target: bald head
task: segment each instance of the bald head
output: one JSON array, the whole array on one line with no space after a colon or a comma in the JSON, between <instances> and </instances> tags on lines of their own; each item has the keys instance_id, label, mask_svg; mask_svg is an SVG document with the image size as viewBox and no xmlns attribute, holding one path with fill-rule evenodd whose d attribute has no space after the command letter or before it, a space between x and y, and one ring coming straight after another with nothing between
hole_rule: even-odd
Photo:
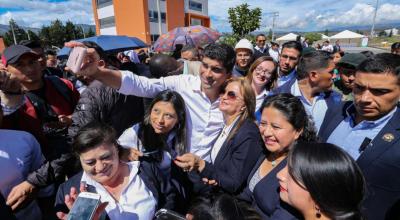
<instances>
[{"instance_id":1,"label":"bald head","mask_svg":"<svg viewBox=\"0 0 400 220\"><path fill-rule=\"evenodd\" d=\"M153 56L149 62L149 66L151 74L155 77L158 78L167 76L167 73L177 70L180 66L179 62L172 57L169 56L164 54L158 54L154 56Z\"/></svg>"}]
</instances>

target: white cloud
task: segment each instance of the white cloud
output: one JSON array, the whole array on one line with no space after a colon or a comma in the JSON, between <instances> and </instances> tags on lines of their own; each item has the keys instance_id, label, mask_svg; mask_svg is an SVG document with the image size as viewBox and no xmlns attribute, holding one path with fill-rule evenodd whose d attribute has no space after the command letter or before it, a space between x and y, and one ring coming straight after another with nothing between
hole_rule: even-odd
<instances>
[{"instance_id":1,"label":"white cloud","mask_svg":"<svg viewBox=\"0 0 400 220\"><path fill-rule=\"evenodd\" d=\"M35 0L31 1L25 0L1 0L1 6L4 8L12 8L18 10L9 11L0 15L0 24L8 24L10 19L13 18L20 26L39 27L43 25L48 25L52 21L58 19L64 22L69 20L75 23L94 24L93 10L91 0L72 0L64 2L49 2L41 0Z\"/></svg>"},{"instance_id":2,"label":"white cloud","mask_svg":"<svg viewBox=\"0 0 400 220\"><path fill-rule=\"evenodd\" d=\"M343 25L367 25L372 23L374 12L375 8L371 5L359 3L349 10L342 13L338 13L334 15L325 16L320 14L316 18L316 22L318 26ZM378 7L376 22L392 21L396 21L400 20L400 5L387 3Z\"/></svg>"}]
</instances>

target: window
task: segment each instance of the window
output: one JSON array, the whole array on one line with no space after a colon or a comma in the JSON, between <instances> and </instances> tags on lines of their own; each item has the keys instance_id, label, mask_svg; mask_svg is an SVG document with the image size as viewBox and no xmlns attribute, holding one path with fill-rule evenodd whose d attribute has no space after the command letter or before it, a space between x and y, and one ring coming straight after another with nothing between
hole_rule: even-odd
<instances>
[{"instance_id":1,"label":"window","mask_svg":"<svg viewBox=\"0 0 400 220\"><path fill-rule=\"evenodd\" d=\"M202 4L198 2L192 1L190 0L189 3L189 9L202 12Z\"/></svg>"},{"instance_id":2,"label":"window","mask_svg":"<svg viewBox=\"0 0 400 220\"><path fill-rule=\"evenodd\" d=\"M113 27L115 26L115 20L114 16L110 16L112 17L108 17L101 19L100 20L99 18L100 28L104 28Z\"/></svg>"},{"instance_id":3,"label":"window","mask_svg":"<svg viewBox=\"0 0 400 220\"><path fill-rule=\"evenodd\" d=\"M192 26L195 25L203 25L202 22L202 20L200 19L195 18L191 18L190 26L191 24Z\"/></svg>"},{"instance_id":4,"label":"window","mask_svg":"<svg viewBox=\"0 0 400 220\"><path fill-rule=\"evenodd\" d=\"M100 8L108 6L113 4L113 0L97 0L97 8Z\"/></svg>"},{"instance_id":5,"label":"window","mask_svg":"<svg viewBox=\"0 0 400 220\"><path fill-rule=\"evenodd\" d=\"M155 42L159 37L159 35L157 34L152 34L151 37L151 42Z\"/></svg>"},{"instance_id":6,"label":"window","mask_svg":"<svg viewBox=\"0 0 400 220\"><path fill-rule=\"evenodd\" d=\"M165 12L161 12L161 21L162 23L166 23L166 13Z\"/></svg>"},{"instance_id":7,"label":"window","mask_svg":"<svg viewBox=\"0 0 400 220\"><path fill-rule=\"evenodd\" d=\"M153 22L158 23L158 12L156 11L149 11L149 22ZM166 23L166 13L164 12L159 13L161 14L161 23Z\"/></svg>"},{"instance_id":8,"label":"window","mask_svg":"<svg viewBox=\"0 0 400 220\"><path fill-rule=\"evenodd\" d=\"M158 22L158 13L155 11L149 11L149 22Z\"/></svg>"}]
</instances>

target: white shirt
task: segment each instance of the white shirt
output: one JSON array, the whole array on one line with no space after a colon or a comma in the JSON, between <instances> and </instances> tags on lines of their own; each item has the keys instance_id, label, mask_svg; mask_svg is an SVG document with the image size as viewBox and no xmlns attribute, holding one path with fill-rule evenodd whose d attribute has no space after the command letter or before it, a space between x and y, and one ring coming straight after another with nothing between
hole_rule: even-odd
<instances>
[{"instance_id":1,"label":"white shirt","mask_svg":"<svg viewBox=\"0 0 400 220\"><path fill-rule=\"evenodd\" d=\"M0 168L1 166L0 175L0 191L5 198L7 198L13 187L25 181L28 174L34 171L40 167L44 160L39 144L35 138L29 133L22 131L0 129ZM15 214L18 219L41 219L41 212L35 200L16 213ZM42 193L43 196L49 196L49 193Z\"/></svg>"},{"instance_id":2,"label":"white shirt","mask_svg":"<svg viewBox=\"0 0 400 220\"><path fill-rule=\"evenodd\" d=\"M330 45L324 46L322 47L321 50L329 52L333 52L334 49L332 45L328 44Z\"/></svg>"},{"instance_id":3,"label":"white shirt","mask_svg":"<svg viewBox=\"0 0 400 220\"><path fill-rule=\"evenodd\" d=\"M274 61L278 63L279 61L279 52L277 49L276 51L271 48L270 47L269 52L270 56L272 57Z\"/></svg>"},{"instance_id":4,"label":"white shirt","mask_svg":"<svg viewBox=\"0 0 400 220\"><path fill-rule=\"evenodd\" d=\"M101 197L101 203L108 202L108 204L105 209L109 218L112 220L153 220L157 203L151 191L147 188L145 184L138 174L139 161L127 163L130 170L129 181L127 185L123 190L119 199L118 203L101 184L93 180L84 172L82 176L81 181L86 183L95 187L96 191Z\"/></svg>"},{"instance_id":5,"label":"white shirt","mask_svg":"<svg viewBox=\"0 0 400 220\"><path fill-rule=\"evenodd\" d=\"M187 75L181 75L165 77L158 79L151 79L136 75L128 71L121 71L122 77L121 88L120 86L119 93L134 95L144 97L153 97L158 93L167 89L173 90L179 93L183 98L186 104L187 124L186 123L187 129L188 145L190 152L196 154L206 161L210 162L210 151L223 127L223 117L222 112L218 109L219 103L219 99L212 103L208 98L201 90L201 81L199 76Z\"/></svg>"},{"instance_id":6,"label":"white shirt","mask_svg":"<svg viewBox=\"0 0 400 220\"><path fill-rule=\"evenodd\" d=\"M226 139L234 126L239 118L239 116L237 116L235 120L228 126L225 125L221 133L217 139L212 149L211 154L211 160L213 164L222 146L226 140Z\"/></svg>"},{"instance_id":7,"label":"white shirt","mask_svg":"<svg viewBox=\"0 0 400 220\"><path fill-rule=\"evenodd\" d=\"M140 123L136 124L132 127L125 130L122 135L118 138L118 142L122 147L127 148L134 148L142 152L144 151L143 148L144 148L142 143L138 137L138 135L139 127ZM160 164L158 164L159 169L161 170L163 174L166 174L170 172L171 162L171 155L168 151L164 151L163 158ZM175 146L172 146L174 137L175 137L175 133L171 133L168 137L167 142L168 145L171 150L173 150Z\"/></svg>"},{"instance_id":8,"label":"white shirt","mask_svg":"<svg viewBox=\"0 0 400 220\"><path fill-rule=\"evenodd\" d=\"M255 112L257 112L260 108L264 100L268 95L269 91L268 91L264 89L263 89L262 93L258 94L256 97L256 105Z\"/></svg>"}]
</instances>

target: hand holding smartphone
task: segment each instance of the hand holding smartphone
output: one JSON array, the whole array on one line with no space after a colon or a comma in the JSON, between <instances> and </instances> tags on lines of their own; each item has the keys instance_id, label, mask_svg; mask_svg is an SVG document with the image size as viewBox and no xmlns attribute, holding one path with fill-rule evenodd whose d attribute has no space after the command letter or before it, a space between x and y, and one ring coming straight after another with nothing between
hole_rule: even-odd
<instances>
[{"instance_id":1,"label":"hand holding smartphone","mask_svg":"<svg viewBox=\"0 0 400 220\"><path fill-rule=\"evenodd\" d=\"M84 59L87 52L87 49L83 47L78 47L80 46L72 48L66 65L73 73L78 73L81 69L82 64Z\"/></svg>"},{"instance_id":2,"label":"hand holding smartphone","mask_svg":"<svg viewBox=\"0 0 400 220\"><path fill-rule=\"evenodd\" d=\"M100 203L100 195L95 193L85 192L81 192L78 196L74 203L72 208L69 213L68 216L67 220L92 220L93 217Z\"/></svg>"}]
</instances>

